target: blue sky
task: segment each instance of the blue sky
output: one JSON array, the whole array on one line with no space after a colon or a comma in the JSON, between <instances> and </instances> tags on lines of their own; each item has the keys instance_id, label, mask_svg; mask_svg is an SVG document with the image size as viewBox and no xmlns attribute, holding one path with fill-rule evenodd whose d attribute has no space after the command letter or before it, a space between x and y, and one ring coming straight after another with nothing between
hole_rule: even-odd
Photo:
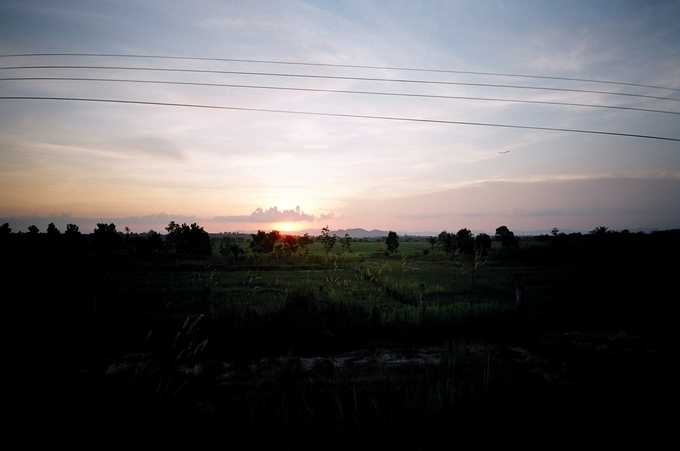
<instances>
[{"instance_id":1,"label":"blue sky","mask_svg":"<svg viewBox=\"0 0 680 451\"><path fill-rule=\"evenodd\" d=\"M233 1L162 2L158 1L3 1L0 5L0 41L3 55L61 53L172 56L380 67L384 69L196 60L71 56L0 57L0 220L18 231L34 223L43 231L51 220L62 229L71 221L88 230L98 222L112 222L139 232L162 229L170 220L196 222L210 231L343 228L358 227L411 232L469 229L490 234L501 224L518 231L589 230L602 225L615 229L667 229L680 227L680 8L679 2L573 2ZM100 102L7 99L18 96L87 98L449 121L440 123ZM343 77L331 79L238 74L109 69L7 69L11 67L43 65L111 66ZM316 91L77 80L25 80L31 77L99 78L307 89ZM606 132L672 138L677 141L556 131L473 126L449 123L470 122ZM630 85L566 80L455 73L406 71L386 68L410 68L623 82ZM581 104L631 108L638 110L466 99L460 97ZM416 94L422 97L337 93L328 90ZM431 81L439 84L358 80L360 78ZM501 87L442 83L493 84Z\"/></svg>"}]
</instances>

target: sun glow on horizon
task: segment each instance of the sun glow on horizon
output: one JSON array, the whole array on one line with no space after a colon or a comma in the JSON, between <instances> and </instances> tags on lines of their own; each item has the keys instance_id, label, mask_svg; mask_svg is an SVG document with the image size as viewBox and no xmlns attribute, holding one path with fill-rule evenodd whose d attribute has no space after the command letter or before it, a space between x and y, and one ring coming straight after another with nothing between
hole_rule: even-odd
<instances>
[{"instance_id":1,"label":"sun glow on horizon","mask_svg":"<svg viewBox=\"0 0 680 451\"><path fill-rule=\"evenodd\" d=\"M280 223L275 223L275 230L279 230L282 233L288 233L294 231L294 227L292 223L290 222L278 222Z\"/></svg>"}]
</instances>

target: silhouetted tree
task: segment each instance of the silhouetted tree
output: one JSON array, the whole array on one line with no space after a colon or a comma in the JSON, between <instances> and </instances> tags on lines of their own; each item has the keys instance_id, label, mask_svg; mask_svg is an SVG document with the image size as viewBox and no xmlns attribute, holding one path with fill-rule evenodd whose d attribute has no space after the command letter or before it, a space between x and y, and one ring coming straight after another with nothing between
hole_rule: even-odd
<instances>
[{"instance_id":1,"label":"silhouetted tree","mask_svg":"<svg viewBox=\"0 0 680 451\"><path fill-rule=\"evenodd\" d=\"M116 230L116 227L114 223L109 224L105 223L98 223L96 228L91 236L92 247L94 252L101 255L108 255L113 251L119 249L122 239Z\"/></svg>"},{"instance_id":2,"label":"silhouetted tree","mask_svg":"<svg viewBox=\"0 0 680 451\"><path fill-rule=\"evenodd\" d=\"M310 237L308 233L305 233L305 234L297 239L298 243L299 246L304 247L308 245L313 244L314 240L312 237Z\"/></svg>"},{"instance_id":3,"label":"silhouetted tree","mask_svg":"<svg viewBox=\"0 0 680 451\"><path fill-rule=\"evenodd\" d=\"M458 231L456 235L456 245L458 249L462 252L466 254L473 254L475 242L474 243L473 235L469 229L463 228Z\"/></svg>"},{"instance_id":4,"label":"silhouetted tree","mask_svg":"<svg viewBox=\"0 0 680 451\"><path fill-rule=\"evenodd\" d=\"M447 232L448 231L444 230L438 235L438 239L439 243L443 246L444 250L447 254L451 254L455 252L456 246L456 238L455 234Z\"/></svg>"},{"instance_id":5,"label":"silhouetted tree","mask_svg":"<svg viewBox=\"0 0 680 451\"><path fill-rule=\"evenodd\" d=\"M604 226L599 226L589 232L591 235L598 236L603 236L607 234L607 233L611 233L611 231L609 231L608 227Z\"/></svg>"},{"instance_id":6,"label":"silhouetted tree","mask_svg":"<svg viewBox=\"0 0 680 451\"><path fill-rule=\"evenodd\" d=\"M125 243L128 250L135 255L141 257L147 257L153 254L159 254L163 246L163 241L160 234L152 230L151 230L145 235L147 236L126 232Z\"/></svg>"},{"instance_id":7,"label":"silhouetted tree","mask_svg":"<svg viewBox=\"0 0 680 451\"><path fill-rule=\"evenodd\" d=\"M351 238L347 232L342 240L341 239L343 249L347 252L350 253L352 252L351 247Z\"/></svg>"},{"instance_id":8,"label":"silhouetted tree","mask_svg":"<svg viewBox=\"0 0 680 451\"><path fill-rule=\"evenodd\" d=\"M10 253L14 251L14 246L12 246L14 236L11 236L11 229L8 223L4 223L0 228L0 256L4 257L0 259L1 264L3 260L8 262L7 257Z\"/></svg>"},{"instance_id":9,"label":"silhouetted tree","mask_svg":"<svg viewBox=\"0 0 680 451\"><path fill-rule=\"evenodd\" d=\"M169 245L178 255L191 256L208 256L212 255L212 249L209 234L201 227L194 223L189 226L185 222L181 225L177 224L172 220L166 228L168 235L166 240Z\"/></svg>"},{"instance_id":10,"label":"silhouetted tree","mask_svg":"<svg viewBox=\"0 0 680 451\"><path fill-rule=\"evenodd\" d=\"M605 246L608 249L612 247L617 240L618 233L614 232L605 226L599 226L594 229L590 231L587 240L587 242L596 246L599 250L601 252L605 250Z\"/></svg>"},{"instance_id":11,"label":"silhouetted tree","mask_svg":"<svg viewBox=\"0 0 680 451\"><path fill-rule=\"evenodd\" d=\"M228 263L232 263L240 261L245 259L245 252L242 247L238 244L228 242L231 240L228 238L224 238L220 244L220 254L226 259Z\"/></svg>"},{"instance_id":12,"label":"silhouetted tree","mask_svg":"<svg viewBox=\"0 0 680 451\"><path fill-rule=\"evenodd\" d=\"M514 233L505 226L501 226L496 229L495 237L497 241L500 241L502 246L503 250L507 250L518 247L518 242L514 235Z\"/></svg>"},{"instance_id":13,"label":"silhouetted tree","mask_svg":"<svg viewBox=\"0 0 680 451\"><path fill-rule=\"evenodd\" d=\"M387 252L392 253L396 252L399 246L399 239L397 233L393 231L389 231L385 243L387 247Z\"/></svg>"},{"instance_id":14,"label":"silhouetted tree","mask_svg":"<svg viewBox=\"0 0 680 451\"><path fill-rule=\"evenodd\" d=\"M0 255L6 258L12 248L11 244L12 240L11 233L11 229L8 223L4 223L0 228ZM0 257L0 263L3 261Z\"/></svg>"},{"instance_id":15,"label":"silhouetted tree","mask_svg":"<svg viewBox=\"0 0 680 451\"><path fill-rule=\"evenodd\" d=\"M67 224L63 237L64 244L66 252L72 256L83 256L87 251L87 237L81 234L77 225L73 224Z\"/></svg>"},{"instance_id":16,"label":"silhouetted tree","mask_svg":"<svg viewBox=\"0 0 680 451\"><path fill-rule=\"evenodd\" d=\"M58 228L57 228L53 222L52 222L48 225L47 230L47 235L50 236L59 236L61 233Z\"/></svg>"},{"instance_id":17,"label":"silhouetted tree","mask_svg":"<svg viewBox=\"0 0 680 451\"><path fill-rule=\"evenodd\" d=\"M482 253L482 255L486 255L490 249L492 242L491 238L488 234L484 233L479 233L475 238L475 250Z\"/></svg>"},{"instance_id":18,"label":"silhouetted tree","mask_svg":"<svg viewBox=\"0 0 680 451\"><path fill-rule=\"evenodd\" d=\"M156 253L161 251L163 247L163 241L160 233L156 232L152 229L148 233L148 239L149 248L151 253Z\"/></svg>"},{"instance_id":19,"label":"silhouetted tree","mask_svg":"<svg viewBox=\"0 0 680 451\"><path fill-rule=\"evenodd\" d=\"M294 236L290 235L285 235L283 238L283 248L284 252L288 255L291 255L297 252L298 248L298 245L297 240Z\"/></svg>"},{"instance_id":20,"label":"silhouetted tree","mask_svg":"<svg viewBox=\"0 0 680 451\"><path fill-rule=\"evenodd\" d=\"M32 225L28 227L29 234L36 235L39 233L39 229L34 225Z\"/></svg>"},{"instance_id":21,"label":"silhouetted tree","mask_svg":"<svg viewBox=\"0 0 680 451\"><path fill-rule=\"evenodd\" d=\"M67 224L65 232L65 235L80 235L79 228L77 225L69 223L70 224Z\"/></svg>"},{"instance_id":22,"label":"silhouetted tree","mask_svg":"<svg viewBox=\"0 0 680 451\"><path fill-rule=\"evenodd\" d=\"M269 249L268 237L267 233L259 229L256 234L251 234L251 239L249 245L249 247L253 253L268 253L273 250L273 246Z\"/></svg>"},{"instance_id":23,"label":"silhouetted tree","mask_svg":"<svg viewBox=\"0 0 680 451\"><path fill-rule=\"evenodd\" d=\"M270 253L274 250L276 242L282 237L279 231L273 230L269 233L263 232L265 231L258 230L257 234L251 234L251 240L249 246L252 252L257 253Z\"/></svg>"},{"instance_id":24,"label":"silhouetted tree","mask_svg":"<svg viewBox=\"0 0 680 451\"><path fill-rule=\"evenodd\" d=\"M46 243L46 250L51 254L55 256L61 254L61 244L62 246L61 234L53 222L47 226L45 245Z\"/></svg>"},{"instance_id":25,"label":"silhouetted tree","mask_svg":"<svg viewBox=\"0 0 680 451\"><path fill-rule=\"evenodd\" d=\"M330 230L327 224L322 230L321 235L319 239L323 244L326 254L329 254L336 242L338 238L336 234L330 235Z\"/></svg>"},{"instance_id":26,"label":"silhouetted tree","mask_svg":"<svg viewBox=\"0 0 680 451\"><path fill-rule=\"evenodd\" d=\"M276 230L271 230L273 231L269 232L270 239L275 243L283 238L280 232Z\"/></svg>"}]
</instances>

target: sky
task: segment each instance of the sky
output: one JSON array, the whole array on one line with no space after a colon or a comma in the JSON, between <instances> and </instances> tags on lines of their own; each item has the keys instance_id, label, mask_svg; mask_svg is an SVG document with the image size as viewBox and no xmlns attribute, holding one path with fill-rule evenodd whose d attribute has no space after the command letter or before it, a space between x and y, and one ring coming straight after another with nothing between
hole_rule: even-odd
<instances>
[{"instance_id":1,"label":"sky","mask_svg":"<svg viewBox=\"0 0 680 451\"><path fill-rule=\"evenodd\" d=\"M649 1L239 1L4 1L0 2L0 223L8 222L14 233L34 224L43 232L50 221L63 231L69 222L87 232L103 221L134 232L161 231L170 221L197 223L209 232L270 230L291 231L355 228L393 230L403 233L434 233L464 229L492 234L501 224L517 232L588 231L602 225L614 230L662 230L680 228L680 1Z\"/></svg>"}]
</instances>

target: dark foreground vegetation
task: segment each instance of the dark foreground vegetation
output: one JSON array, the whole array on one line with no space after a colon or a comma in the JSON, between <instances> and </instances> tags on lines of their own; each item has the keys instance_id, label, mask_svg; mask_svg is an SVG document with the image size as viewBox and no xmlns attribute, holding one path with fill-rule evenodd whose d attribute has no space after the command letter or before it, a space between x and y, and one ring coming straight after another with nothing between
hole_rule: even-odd
<instances>
[{"instance_id":1,"label":"dark foreground vegetation","mask_svg":"<svg viewBox=\"0 0 680 451\"><path fill-rule=\"evenodd\" d=\"M7 332L7 370L18 378L5 386L20 399L10 414L22 423L51 428L54 437L72 440L86 432L102 441L149 439L157 443L220 437L227 446L296 449L387 447L394 449L438 448L456 443L526 442L548 433L559 442L570 439L654 439L668 424L661 407L672 395L672 355L680 231L641 233L612 232L603 227L586 234L516 237L504 226L494 236L471 234L467 229L430 238L400 237L392 233L378 240L354 240L335 236L325 227L319 237L294 237L262 232L249 236L206 234L200 226L170 223L164 235L119 233L113 224L101 224L92 234L82 234L72 224L64 234L54 229L18 234L3 226L0 241Z\"/></svg>"}]
</instances>

